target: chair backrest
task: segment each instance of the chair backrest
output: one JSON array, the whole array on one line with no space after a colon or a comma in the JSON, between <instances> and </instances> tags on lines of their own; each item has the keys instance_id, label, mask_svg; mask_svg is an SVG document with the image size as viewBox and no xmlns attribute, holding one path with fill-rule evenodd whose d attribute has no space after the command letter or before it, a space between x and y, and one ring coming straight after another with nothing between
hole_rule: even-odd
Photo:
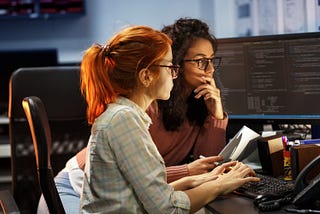
<instances>
[{"instance_id":1,"label":"chair backrest","mask_svg":"<svg viewBox=\"0 0 320 214\"><path fill-rule=\"evenodd\" d=\"M50 158L51 150L51 133L47 115L46 111L42 102L39 97L34 96L23 98L22 104L24 111L26 115L29 126L31 132L35 153L38 176L38 180L45 200L49 210L49 212L53 214L58 213L65 213L59 194L55 185L53 171L51 167L51 162Z\"/></svg>"},{"instance_id":2,"label":"chair backrest","mask_svg":"<svg viewBox=\"0 0 320 214\"><path fill-rule=\"evenodd\" d=\"M8 111L9 123L9 135L11 147L11 156L12 186L13 196L16 201L21 213L35 213L41 192L37 177L37 173L34 150L29 127L21 103L24 97L31 96L36 96L40 98L45 106L50 126L52 138L51 153L51 162L54 176L64 167L67 160L73 156L86 145L90 134L90 126L88 126L86 116L86 103L80 92L79 86L80 80L79 66L67 66L65 67L47 67L21 68L15 71L10 78L9 91L9 107Z\"/></svg>"}]
</instances>

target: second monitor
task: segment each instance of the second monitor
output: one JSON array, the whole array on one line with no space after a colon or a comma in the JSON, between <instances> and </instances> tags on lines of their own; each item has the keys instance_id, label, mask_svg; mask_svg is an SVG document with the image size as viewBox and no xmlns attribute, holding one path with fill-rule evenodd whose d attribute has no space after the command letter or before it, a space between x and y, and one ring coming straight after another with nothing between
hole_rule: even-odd
<instances>
[{"instance_id":1,"label":"second monitor","mask_svg":"<svg viewBox=\"0 0 320 214\"><path fill-rule=\"evenodd\" d=\"M215 78L218 86L220 87L225 110L229 113L230 119L259 121L259 123L275 123L282 124L286 123L309 124L319 124L320 120L320 102L318 101L320 96L320 33L302 33L300 34L294 34L233 38L218 39L218 47L216 56L222 57L222 65L215 73Z\"/></svg>"}]
</instances>

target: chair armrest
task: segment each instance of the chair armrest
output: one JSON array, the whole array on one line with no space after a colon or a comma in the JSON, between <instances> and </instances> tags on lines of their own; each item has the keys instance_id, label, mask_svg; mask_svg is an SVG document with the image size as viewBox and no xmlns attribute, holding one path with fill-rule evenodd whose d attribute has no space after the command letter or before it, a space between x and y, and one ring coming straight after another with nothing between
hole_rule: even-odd
<instances>
[{"instance_id":1,"label":"chair armrest","mask_svg":"<svg viewBox=\"0 0 320 214\"><path fill-rule=\"evenodd\" d=\"M20 211L11 193L7 190L1 190L0 193L0 205L1 203L0 214L1 212L5 214L7 213L20 214Z\"/></svg>"}]
</instances>

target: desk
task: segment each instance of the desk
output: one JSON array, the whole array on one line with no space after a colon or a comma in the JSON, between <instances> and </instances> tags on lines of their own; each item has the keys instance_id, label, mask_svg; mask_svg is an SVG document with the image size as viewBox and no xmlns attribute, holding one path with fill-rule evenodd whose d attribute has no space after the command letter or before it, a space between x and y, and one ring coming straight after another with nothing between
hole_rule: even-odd
<instances>
[{"instance_id":1,"label":"desk","mask_svg":"<svg viewBox=\"0 0 320 214\"><path fill-rule=\"evenodd\" d=\"M289 214L282 207L282 209L271 212L263 212L259 211L259 209L254 206L252 199L251 199L233 194L230 194L226 196L220 196L217 198L212 202L206 205L205 210L206 210L206 214L232 214L236 213L239 214L257 214L261 213L266 214L284 213Z\"/></svg>"}]
</instances>

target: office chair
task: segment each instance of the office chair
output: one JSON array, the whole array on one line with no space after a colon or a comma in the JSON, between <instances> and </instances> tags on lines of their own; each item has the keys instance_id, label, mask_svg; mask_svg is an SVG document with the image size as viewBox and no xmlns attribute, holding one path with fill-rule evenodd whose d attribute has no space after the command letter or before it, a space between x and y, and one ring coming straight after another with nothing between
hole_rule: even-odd
<instances>
[{"instance_id":1,"label":"office chair","mask_svg":"<svg viewBox=\"0 0 320 214\"><path fill-rule=\"evenodd\" d=\"M33 144L35 152L36 161L38 176L39 183L44 197L50 213L61 213L61 214L65 213L63 206L54 181L54 176L53 171L51 165L50 155L51 147L51 133L47 115L43 103L38 97L32 96L23 99L22 104L30 129L32 137Z\"/></svg>"},{"instance_id":2,"label":"office chair","mask_svg":"<svg viewBox=\"0 0 320 214\"><path fill-rule=\"evenodd\" d=\"M58 66L56 67L45 67L21 68L15 71L10 78L9 91L9 107L8 111L9 123L9 136L11 148L12 193L21 213L36 213L39 199L41 194L36 165L35 156L30 130L21 103L24 98L30 96L36 96L41 99L46 109L52 138L51 153L51 164L54 176L64 167L66 162L86 145L90 134L90 127L87 123L86 114L86 103L80 92L79 86L80 80L79 66Z\"/></svg>"}]
</instances>

